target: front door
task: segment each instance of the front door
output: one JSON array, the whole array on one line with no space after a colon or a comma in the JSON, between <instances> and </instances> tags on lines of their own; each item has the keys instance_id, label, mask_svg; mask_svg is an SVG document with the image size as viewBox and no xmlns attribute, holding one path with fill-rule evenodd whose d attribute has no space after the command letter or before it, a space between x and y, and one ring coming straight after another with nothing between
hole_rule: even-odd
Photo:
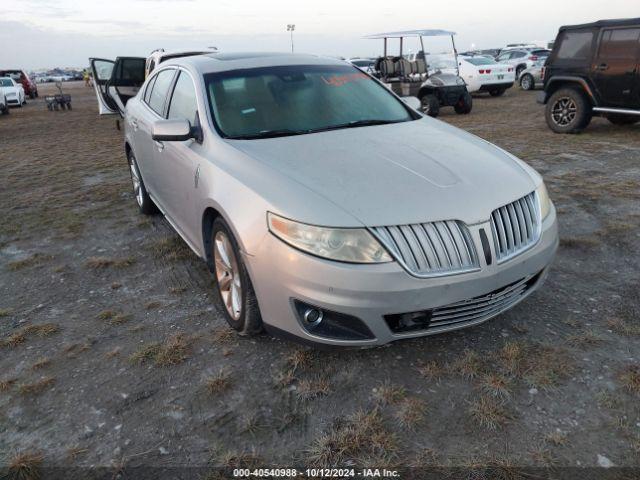
<instances>
[{"instance_id":1,"label":"front door","mask_svg":"<svg viewBox=\"0 0 640 480\"><path fill-rule=\"evenodd\" d=\"M198 194L200 165L203 160L203 147L195 138L184 141L163 142L164 148L156 153L156 162L159 172L159 176L162 180L161 194L169 215L175 225L191 244L198 245L201 232L201 223ZM166 115L169 120L187 120L192 126L199 125L196 92L193 79L186 71L180 70L170 97Z\"/></svg>"},{"instance_id":2,"label":"front door","mask_svg":"<svg viewBox=\"0 0 640 480\"><path fill-rule=\"evenodd\" d=\"M99 114L102 115L114 114L118 112L117 104L108 96L107 89L107 84L111 78L115 64L114 60L110 60L98 58L89 58L90 62L93 79L93 83L98 102L99 110Z\"/></svg>"},{"instance_id":3,"label":"front door","mask_svg":"<svg viewBox=\"0 0 640 480\"><path fill-rule=\"evenodd\" d=\"M640 27L626 28L620 28L604 29L601 34L599 47L592 66L593 76L596 88L600 95L604 107L633 108L640 108L640 94L638 90L639 75L638 70L638 60L640 53Z\"/></svg>"}]
</instances>

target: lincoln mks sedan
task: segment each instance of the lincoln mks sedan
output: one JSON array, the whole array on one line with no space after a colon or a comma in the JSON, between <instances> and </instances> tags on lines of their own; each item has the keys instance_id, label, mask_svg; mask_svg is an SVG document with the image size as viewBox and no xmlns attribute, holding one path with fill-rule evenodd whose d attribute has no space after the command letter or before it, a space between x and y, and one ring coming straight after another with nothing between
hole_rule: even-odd
<instances>
[{"instance_id":1,"label":"lincoln mks sedan","mask_svg":"<svg viewBox=\"0 0 640 480\"><path fill-rule=\"evenodd\" d=\"M92 59L101 113L122 113L125 147L136 202L143 215L160 211L190 247L209 266L220 309L230 326L246 335L266 331L306 342L338 346L371 346L473 326L499 315L522 301L542 285L558 245L556 213L540 175L522 161L483 139L421 114L366 73L343 61L309 55L279 54L208 54L179 57L164 62L145 79L144 58Z\"/></svg>"}]
</instances>

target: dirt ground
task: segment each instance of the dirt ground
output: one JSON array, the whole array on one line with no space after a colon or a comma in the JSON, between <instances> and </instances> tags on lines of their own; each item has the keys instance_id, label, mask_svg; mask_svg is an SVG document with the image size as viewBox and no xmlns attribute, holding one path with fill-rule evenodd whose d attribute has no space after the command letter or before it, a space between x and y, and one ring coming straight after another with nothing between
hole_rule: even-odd
<instances>
[{"instance_id":1,"label":"dirt ground","mask_svg":"<svg viewBox=\"0 0 640 480\"><path fill-rule=\"evenodd\" d=\"M122 137L112 117L99 117L93 91L80 83L64 85L73 98L73 111L47 112L42 96L54 88L42 84L40 98L0 119L0 465L16 470L20 464L35 471L53 466L102 467L115 474L136 466L201 467L201 473L218 466L390 466L477 467L489 465L506 474L523 465L544 468L549 475L565 479L566 467L640 467L640 126L616 127L599 118L581 135L557 135L548 130L534 94L514 87L502 98L477 97L471 115L459 116L445 108L440 119L482 136L527 161L544 176L559 213L561 244L549 277L543 288L512 310L480 326L455 333L401 342L370 350L326 352L311 350L264 335L254 338L239 337L227 327L213 294L211 274L160 216L146 218L137 213L123 152Z\"/></svg>"}]
</instances>

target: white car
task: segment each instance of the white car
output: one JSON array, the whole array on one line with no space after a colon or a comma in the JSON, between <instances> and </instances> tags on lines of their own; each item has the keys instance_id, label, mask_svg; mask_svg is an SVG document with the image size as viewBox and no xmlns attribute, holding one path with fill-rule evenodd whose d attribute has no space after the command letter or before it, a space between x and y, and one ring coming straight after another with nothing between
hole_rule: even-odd
<instances>
[{"instance_id":1,"label":"white car","mask_svg":"<svg viewBox=\"0 0 640 480\"><path fill-rule=\"evenodd\" d=\"M501 64L492 59L485 56L473 56L469 57L459 57L459 64L460 76L464 79L467 84L467 88L470 93L477 92L487 92L492 96L500 96L508 89L512 87L515 81L515 68L507 64Z\"/></svg>"},{"instance_id":2,"label":"white car","mask_svg":"<svg viewBox=\"0 0 640 480\"><path fill-rule=\"evenodd\" d=\"M454 56L446 55L434 55L427 58L429 71L433 71L432 70L455 74L459 71L459 75L465 82L470 93L479 92L487 92L492 96L500 96L515 83L515 74L514 69L511 65L499 64L495 60L482 56L464 57L459 55L457 71Z\"/></svg>"},{"instance_id":3,"label":"white car","mask_svg":"<svg viewBox=\"0 0 640 480\"><path fill-rule=\"evenodd\" d=\"M7 105L13 105L21 107L26 103L25 98L25 93L23 88L21 84L16 83L12 78L8 77L0 77L0 89L4 94L6 98Z\"/></svg>"},{"instance_id":4,"label":"white car","mask_svg":"<svg viewBox=\"0 0 640 480\"><path fill-rule=\"evenodd\" d=\"M515 68L516 76L519 77L524 70L533 66L539 59L548 57L550 53L550 50L539 48L521 48L519 49L511 49L509 50L503 49L496 58L497 62L510 65Z\"/></svg>"}]
</instances>

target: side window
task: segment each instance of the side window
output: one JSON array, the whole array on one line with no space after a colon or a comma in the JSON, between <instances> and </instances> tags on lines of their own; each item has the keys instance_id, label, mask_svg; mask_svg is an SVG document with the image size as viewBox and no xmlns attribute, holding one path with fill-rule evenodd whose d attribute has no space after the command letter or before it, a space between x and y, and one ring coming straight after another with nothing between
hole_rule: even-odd
<instances>
[{"instance_id":1,"label":"side window","mask_svg":"<svg viewBox=\"0 0 640 480\"><path fill-rule=\"evenodd\" d=\"M635 59L639 46L640 28L626 28L622 29L605 30L603 33L599 53L600 58L621 59Z\"/></svg>"},{"instance_id":2,"label":"side window","mask_svg":"<svg viewBox=\"0 0 640 480\"><path fill-rule=\"evenodd\" d=\"M197 110L197 103L195 89L191 77L186 72L180 71L171 99L168 115L168 119L187 119L192 125L194 124Z\"/></svg>"},{"instance_id":3,"label":"side window","mask_svg":"<svg viewBox=\"0 0 640 480\"><path fill-rule=\"evenodd\" d=\"M127 58L117 61L117 73L116 84L119 86L138 86L142 84L145 78L144 69L145 60L141 58Z\"/></svg>"},{"instance_id":4,"label":"side window","mask_svg":"<svg viewBox=\"0 0 640 480\"><path fill-rule=\"evenodd\" d=\"M150 79L146 88L144 96L144 102L148 104L150 100L152 90L154 85L157 78L157 76L154 76L154 77Z\"/></svg>"},{"instance_id":5,"label":"side window","mask_svg":"<svg viewBox=\"0 0 640 480\"><path fill-rule=\"evenodd\" d=\"M517 52L513 52L511 59L512 58L521 58L525 56L526 54L525 52L519 51Z\"/></svg>"},{"instance_id":6,"label":"side window","mask_svg":"<svg viewBox=\"0 0 640 480\"><path fill-rule=\"evenodd\" d=\"M166 98L168 94L170 86L174 76L175 70L173 69L167 69L159 72L156 76L155 82L152 89L148 103L151 109L160 115L163 115L163 110Z\"/></svg>"},{"instance_id":7,"label":"side window","mask_svg":"<svg viewBox=\"0 0 640 480\"><path fill-rule=\"evenodd\" d=\"M557 55L557 59L564 59L585 60L590 57L591 48L593 37L593 31L568 31L563 33Z\"/></svg>"},{"instance_id":8,"label":"side window","mask_svg":"<svg viewBox=\"0 0 640 480\"><path fill-rule=\"evenodd\" d=\"M510 55L507 53L503 54L502 54L496 59L499 61L504 61L508 60Z\"/></svg>"}]
</instances>

